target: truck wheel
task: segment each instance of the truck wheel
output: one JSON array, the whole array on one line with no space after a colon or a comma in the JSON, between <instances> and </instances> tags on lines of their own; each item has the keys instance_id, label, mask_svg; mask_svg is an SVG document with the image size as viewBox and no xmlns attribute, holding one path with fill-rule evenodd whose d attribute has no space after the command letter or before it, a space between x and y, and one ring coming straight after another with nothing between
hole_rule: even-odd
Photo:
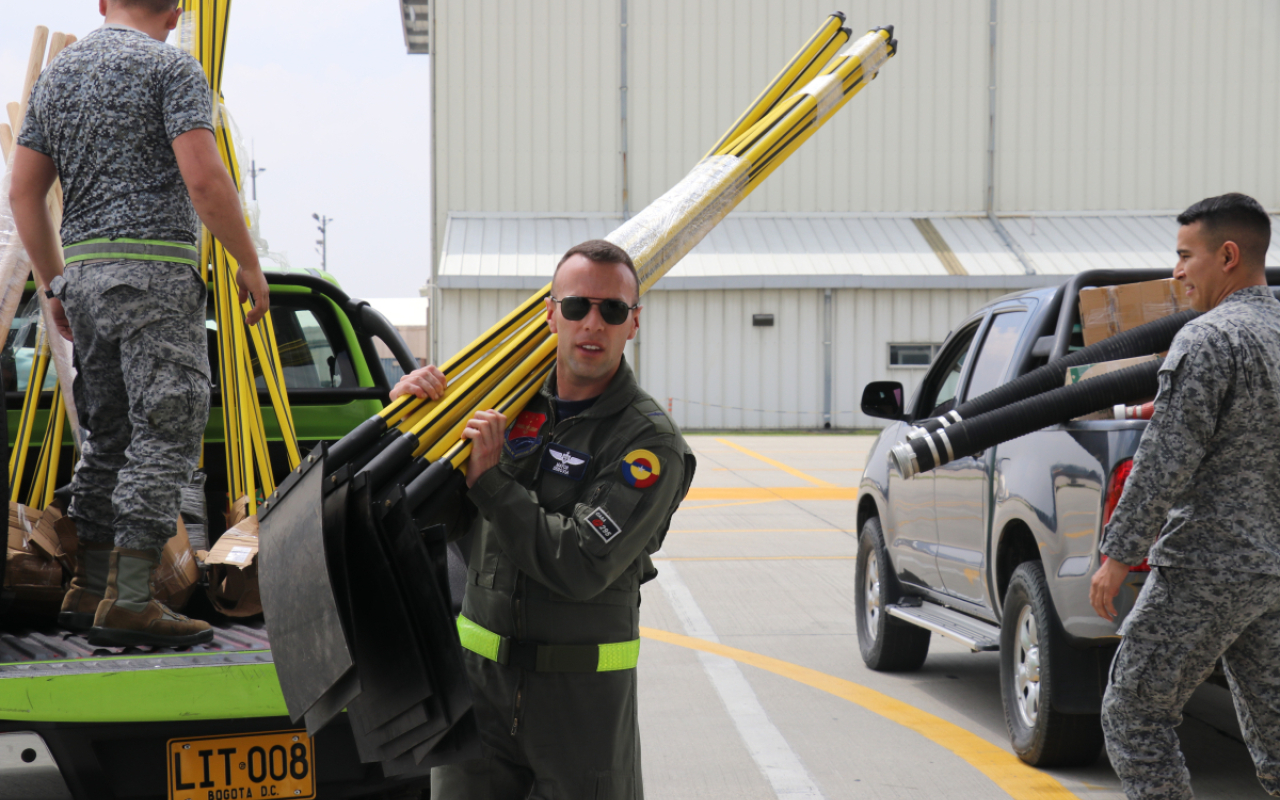
<instances>
[{"instance_id":1,"label":"truck wheel","mask_svg":"<svg viewBox=\"0 0 1280 800\"><path fill-rule=\"evenodd\" d=\"M1059 629L1041 561L1022 562L1014 571L1006 595L1001 626L1000 663L1001 696L1012 748L1022 761L1037 767L1084 766L1095 762L1104 744L1099 714L1064 714L1054 709L1054 676L1052 668L1054 652L1069 647Z\"/></svg>"},{"instance_id":2,"label":"truck wheel","mask_svg":"<svg viewBox=\"0 0 1280 800\"><path fill-rule=\"evenodd\" d=\"M873 517L864 523L859 540L855 594L858 639L861 656L868 667L878 671L913 671L921 667L928 653L931 632L890 616L884 610L886 606L898 602L901 592L887 555L879 520Z\"/></svg>"}]
</instances>

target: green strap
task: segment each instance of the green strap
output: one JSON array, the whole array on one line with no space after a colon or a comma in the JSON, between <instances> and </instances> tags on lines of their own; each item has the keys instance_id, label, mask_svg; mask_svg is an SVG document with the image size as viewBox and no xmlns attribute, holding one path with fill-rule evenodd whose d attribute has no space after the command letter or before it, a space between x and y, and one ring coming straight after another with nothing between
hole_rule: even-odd
<instances>
[{"instance_id":1,"label":"green strap","mask_svg":"<svg viewBox=\"0 0 1280 800\"><path fill-rule=\"evenodd\" d=\"M538 645L536 668L538 672L600 672L633 669L638 665L640 639L622 642L597 645ZM510 640L486 629L463 616L459 615L457 623L461 645L465 648L495 662L506 664L506 646Z\"/></svg>"},{"instance_id":2,"label":"green strap","mask_svg":"<svg viewBox=\"0 0 1280 800\"><path fill-rule=\"evenodd\" d=\"M158 240L144 240L121 238L115 239L99 238L78 242L64 247L64 263L71 264L92 259L111 259L172 262L193 266L197 265L198 250L195 246L183 243Z\"/></svg>"}]
</instances>

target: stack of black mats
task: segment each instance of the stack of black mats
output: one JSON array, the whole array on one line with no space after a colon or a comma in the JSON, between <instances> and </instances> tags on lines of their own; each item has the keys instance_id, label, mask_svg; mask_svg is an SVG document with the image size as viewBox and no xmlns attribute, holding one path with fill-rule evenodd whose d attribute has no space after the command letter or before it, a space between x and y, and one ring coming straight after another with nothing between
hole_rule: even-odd
<instances>
[{"instance_id":1,"label":"stack of black mats","mask_svg":"<svg viewBox=\"0 0 1280 800\"><path fill-rule=\"evenodd\" d=\"M336 466L327 463L325 445L320 445L259 509L260 536L259 579L265 616L277 672L290 717L313 735L345 709L362 762L379 762L386 777L424 775L433 766L479 757L479 742L451 601L445 527L417 522L401 488L408 475L400 475L378 487L358 461Z\"/></svg>"}]
</instances>

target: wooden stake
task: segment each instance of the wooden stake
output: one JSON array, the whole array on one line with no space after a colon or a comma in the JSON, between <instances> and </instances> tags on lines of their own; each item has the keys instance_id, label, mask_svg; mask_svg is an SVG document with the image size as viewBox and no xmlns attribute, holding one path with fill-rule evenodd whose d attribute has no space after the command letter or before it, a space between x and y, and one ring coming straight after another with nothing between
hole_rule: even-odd
<instances>
[{"instance_id":1,"label":"wooden stake","mask_svg":"<svg viewBox=\"0 0 1280 800\"><path fill-rule=\"evenodd\" d=\"M2 153L3 160L7 163L10 152L14 141L11 126L7 123L0 123L0 150Z\"/></svg>"},{"instance_id":2,"label":"wooden stake","mask_svg":"<svg viewBox=\"0 0 1280 800\"><path fill-rule=\"evenodd\" d=\"M27 107L32 89L41 72L49 36L49 29L44 26L36 26L28 66L24 81L22 93L19 99L19 123L13 126L15 138L21 133L21 120L25 118Z\"/></svg>"},{"instance_id":3,"label":"wooden stake","mask_svg":"<svg viewBox=\"0 0 1280 800\"><path fill-rule=\"evenodd\" d=\"M12 134L16 140L22 120L19 102L9 102L6 107Z\"/></svg>"},{"instance_id":4,"label":"wooden stake","mask_svg":"<svg viewBox=\"0 0 1280 800\"><path fill-rule=\"evenodd\" d=\"M62 32L54 32L50 40L47 60L45 64L46 69L62 50L66 47L68 35Z\"/></svg>"}]
</instances>

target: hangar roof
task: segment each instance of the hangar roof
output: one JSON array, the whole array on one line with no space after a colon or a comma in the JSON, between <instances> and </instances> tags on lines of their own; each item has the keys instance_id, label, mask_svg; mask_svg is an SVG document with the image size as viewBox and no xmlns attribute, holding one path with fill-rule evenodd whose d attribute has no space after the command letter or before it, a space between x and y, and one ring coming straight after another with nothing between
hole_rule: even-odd
<instances>
[{"instance_id":1,"label":"hangar roof","mask_svg":"<svg viewBox=\"0 0 1280 800\"><path fill-rule=\"evenodd\" d=\"M1126 215L1074 214L1007 216L998 218L1008 242L986 216L907 214L891 215L733 213L722 222L656 285L657 290L736 288L1023 288L1061 283L1061 277L1090 268L1132 268L1172 269L1177 225L1173 214ZM620 216L603 214L453 213L449 217L439 272L440 288L538 289L546 283L562 253L577 242L604 237L621 224ZM1268 265L1280 265L1280 233L1269 252Z\"/></svg>"}]
</instances>

